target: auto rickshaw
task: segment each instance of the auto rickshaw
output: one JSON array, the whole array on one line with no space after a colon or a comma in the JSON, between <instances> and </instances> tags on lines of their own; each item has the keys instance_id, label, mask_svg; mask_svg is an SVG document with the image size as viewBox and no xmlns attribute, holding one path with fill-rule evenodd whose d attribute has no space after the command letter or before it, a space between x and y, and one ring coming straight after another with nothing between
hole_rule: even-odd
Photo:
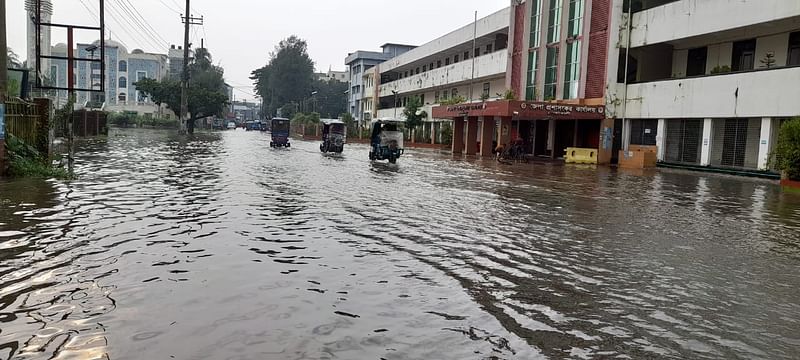
<instances>
[{"instance_id":1,"label":"auto rickshaw","mask_svg":"<svg viewBox=\"0 0 800 360\"><path fill-rule=\"evenodd\" d=\"M290 147L291 145L289 141L290 125L290 120L285 118L273 118L271 121L271 138L270 147Z\"/></svg>"},{"instance_id":2,"label":"auto rickshaw","mask_svg":"<svg viewBox=\"0 0 800 360\"><path fill-rule=\"evenodd\" d=\"M372 121L371 148L369 155L370 160L387 160L392 164L396 163L397 159L404 153L403 144L403 135L402 128L404 124L404 120L391 118L380 118Z\"/></svg>"},{"instance_id":3,"label":"auto rickshaw","mask_svg":"<svg viewBox=\"0 0 800 360\"><path fill-rule=\"evenodd\" d=\"M346 139L346 128L343 121L336 119L321 119L322 125L322 142L320 145L320 150L324 153L331 152L338 153L342 153Z\"/></svg>"}]
</instances>

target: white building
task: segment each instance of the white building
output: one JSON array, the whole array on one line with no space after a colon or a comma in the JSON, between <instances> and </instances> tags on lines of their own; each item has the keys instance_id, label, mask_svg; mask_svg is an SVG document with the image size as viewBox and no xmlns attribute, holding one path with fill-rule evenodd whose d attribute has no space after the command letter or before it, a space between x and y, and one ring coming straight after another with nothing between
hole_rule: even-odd
<instances>
[{"instance_id":1,"label":"white building","mask_svg":"<svg viewBox=\"0 0 800 360\"><path fill-rule=\"evenodd\" d=\"M403 109L410 99L417 97L423 105L423 109L430 115L432 107L453 98L463 98L468 101L487 100L502 97L508 88L506 81L506 75L509 64L508 48L509 26L511 17L510 8L506 8L483 18L477 20L477 24L471 23L402 54L378 65L377 90L374 99L379 108L377 117L402 117ZM426 133L434 134L438 133L436 124L451 119L432 119L429 115Z\"/></svg>"},{"instance_id":2,"label":"white building","mask_svg":"<svg viewBox=\"0 0 800 360\"><path fill-rule=\"evenodd\" d=\"M324 73L317 73L317 79L321 81L328 81L332 80L347 83L349 80L349 75L348 71L334 71L330 69Z\"/></svg>"},{"instance_id":3,"label":"white building","mask_svg":"<svg viewBox=\"0 0 800 360\"><path fill-rule=\"evenodd\" d=\"M363 76L366 71L374 66L394 57L398 56L414 48L414 46L388 43L381 46L382 52L361 51L361 50L348 54L344 62L348 67L349 79L348 102L348 111L358 123L362 123L363 119L363 109L362 100L364 97L364 91Z\"/></svg>"},{"instance_id":4,"label":"white building","mask_svg":"<svg viewBox=\"0 0 800 360\"><path fill-rule=\"evenodd\" d=\"M629 37L623 0L612 0L612 14L611 39L620 39L621 49L612 42L609 51L609 59L621 58L619 62L609 61L609 85L608 108L617 119L625 119L621 147L626 148L626 143L637 145L657 145L657 156L660 162L699 166L751 170L768 170L769 153L775 145L777 131L783 119L800 115L800 1L794 0L643 0L633 1L632 18ZM625 62L624 46L630 41L630 55ZM626 61L628 70L626 80L624 68Z\"/></svg>"},{"instance_id":5,"label":"white building","mask_svg":"<svg viewBox=\"0 0 800 360\"><path fill-rule=\"evenodd\" d=\"M25 7L27 18L27 66L32 69L36 69L36 26L33 21L36 17L36 0L25 0ZM51 55L51 29L48 25L41 28L41 55L47 56ZM50 23L53 15L53 6L50 0L41 0L41 21L45 23ZM43 59L41 70L42 74L47 74L50 63L48 59Z\"/></svg>"}]
</instances>

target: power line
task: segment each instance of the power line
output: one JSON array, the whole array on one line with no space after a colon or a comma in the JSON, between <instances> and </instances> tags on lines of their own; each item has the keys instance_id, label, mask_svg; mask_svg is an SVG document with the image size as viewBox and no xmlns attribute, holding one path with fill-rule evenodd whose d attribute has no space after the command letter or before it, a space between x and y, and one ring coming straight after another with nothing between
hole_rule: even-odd
<instances>
[{"instance_id":1,"label":"power line","mask_svg":"<svg viewBox=\"0 0 800 360\"><path fill-rule=\"evenodd\" d=\"M137 36L133 36L129 29L116 17L119 16L124 19L126 17L120 14L112 5L111 7L111 2L108 2L108 9L113 11L109 11L108 14L119 26L122 31L133 39L142 38L146 41L148 41L148 44L152 46L153 45L152 41L145 36L143 37L140 32L137 32ZM131 25L134 31L136 30L136 26L132 25L128 20L128 24ZM160 47L159 45L155 47Z\"/></svg>"},{"instance_id":2,"label":"power line","mask_svg":"<svg viewBox=\"0 0 800 360\"><path fill-rule=\"evenodd\" d=\"M169 46L168 42L159 40L147 31L148 30L135 15L125 8L123 3L115 4L116 3L112 0L107 2L109 9L113 10L129 24L139 35L143 35L144 40L148 41L149 45L155 45L156 49L162 48L168 48ZM132 18L133 22L128 19Z\"/></svg>"},{"instance_id":3,"label":"power line","mask_svg":"<svg viewBox=\"0 0 800 360\"><path fill-rule=\"evenodd\" d=\"M99 21L99 16L98 16L96 11L85 3L84 0L79 0L83 6L85 8L86 8L89 13L94 16L95 20ZM120 39L119 38L118 42L127 48L128 48L128 46L125 42ZM106 27L109 31L110 32L112 31L111 27L110 27L106 25ZM106 34L101 35L104 37L105 35Z\"/></svg>"},{"instance_id":4,"label":"power line","mask_svg":"<svg viewBox=\"0 0 800 360\"><path fill-rule=\"evenodd\" d=\"M123 6L134 11L150 31L153 34L164 43L168 46L169 42L160 35L146 19L136 8L133 4L130 3L130 0L120 0Z\"/></svg>"},{"instance_id":5,"label":"power line","mask_svg":"<svg viewBox=\"0 0 800 360\"><path fill-rule=\"evenodd\" d=\"M180 10L176 10L168 5L162 0L159 0L160 3L164 5L167 9L175 13L180 15L181 14Z\"/></svg>"}]
</instances>

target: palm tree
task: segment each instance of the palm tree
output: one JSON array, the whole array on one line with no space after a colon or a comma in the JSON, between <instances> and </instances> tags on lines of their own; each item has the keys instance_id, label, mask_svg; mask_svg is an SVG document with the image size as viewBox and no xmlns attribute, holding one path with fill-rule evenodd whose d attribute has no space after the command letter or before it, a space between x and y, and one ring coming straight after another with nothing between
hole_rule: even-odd
<instances>
[{"instance_id":1,"label":"palm tree","mask_svg":"<svg viewBox=\"0 0 800 360\"><path fill-rule=\"evenodd\" d=\"M22 68L22 64L17 54L9 47L7 47L7 54L8 62L7 67L10 68L19 69L17 68Z\"/></svg>"}]
</instances>

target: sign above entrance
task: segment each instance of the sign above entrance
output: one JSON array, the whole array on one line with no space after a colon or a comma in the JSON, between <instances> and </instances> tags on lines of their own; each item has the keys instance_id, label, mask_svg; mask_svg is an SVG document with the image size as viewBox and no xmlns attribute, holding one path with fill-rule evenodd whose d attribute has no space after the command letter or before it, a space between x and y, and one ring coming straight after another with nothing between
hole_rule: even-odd
<instances>
[{"instance_id":1,"label":"sign above entrance","mask_svg":"<svg viewBox=\"0 0 800 360\"><path fill-rule=\"evenodd\" d=\"M472 103L444 106L437 106L432 109L432 116L439 119L450 118L477 117L511 117L521 120L545 120L549 119L562 120L605 119L605 106L563 104L547 102L513 101L506 101L500 100L477 103Z\"/></svg>"}]
</instances>

